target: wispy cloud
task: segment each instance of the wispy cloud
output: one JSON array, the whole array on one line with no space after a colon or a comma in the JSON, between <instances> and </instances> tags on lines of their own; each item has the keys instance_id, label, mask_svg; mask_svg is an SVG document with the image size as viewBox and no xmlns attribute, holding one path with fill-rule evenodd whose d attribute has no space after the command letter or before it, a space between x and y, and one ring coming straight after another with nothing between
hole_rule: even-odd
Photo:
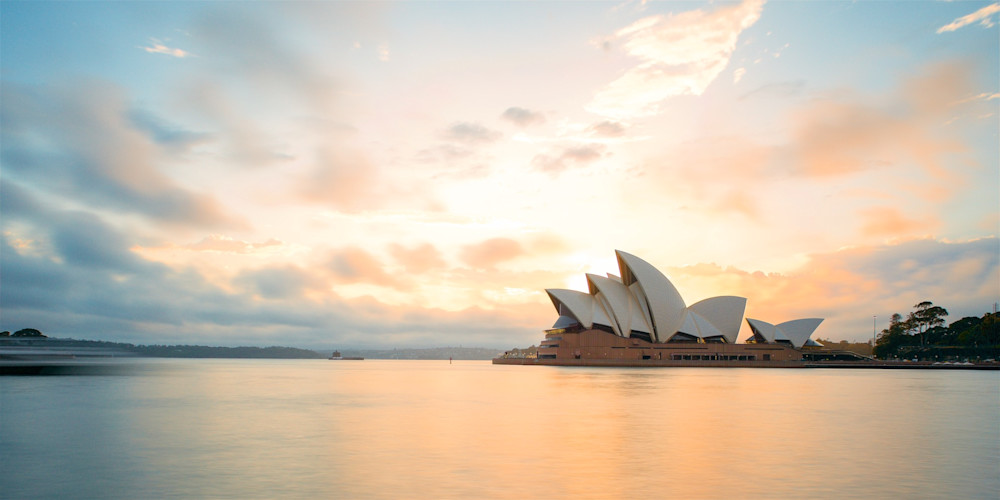
<instances>
[{"instance_id":1,"label":"wispy cloud","mask_svg":"<svg viewBox=\"0 0 1000 500\"><path fill-rule=\"evenodd\" d=\"M893 207L872 207L862 211L863 224L862 233L868 236L879 236L887 239L910 234L919 234L921 231L926 234L932 234L939 225L937 217L928 217L920 219L906 217L901 211Z\"/></svg>"},{"instance_id":2,"label":"wispy cloud","mask_svg":"<svg viewBox=\"0 0 1000 500\"><path fill-rule=\"evenodd\" d=\"M662 102L671 97L685 95L701 95L705 90L727 66L740 34L759 19L764 4L763 0L746 0L742 4L706 12L701 9L668 16L653 16L644 18L621 30L603 43L604 47L621 40L628 54L639 59L640 63L601 90L587 107L588 111L621 119L659 114Z\"/></svg>"},{"instance_id":3,"label":"wispy cloud","mask_svg":"<svg viewBox=\"0 0 1000 500\"><path fill-rule=\"evenodd\" d=\"M780 321L812 315L826 318L820 336L861 339L871 338L871 314L877 314L882 322L893 312L902 312L921 300L931 300L949 309L952 321L968 315L981 315L990 307L998 291L995 277L1000 267L997 238L984 238L962 242L948 242L931 239L914 239L872 246L856 247L809 255L803 265L786 273L765 273L707 264L665 269L680 289L721 290L749 298L747 316Z\"/></svg>"},{"instance_id":4,"label":"wispy cloud","mask_svg":"<svg viewBox=\"0 0 1000 500\"><path fill-rule=\"evenodd\" d=\"M212 234L195 243L181 246L183 248L196 251L206 251L244 254L254 252L264 248L280 246L284 244L280 241L272 238L260 243L256 243L235 239L224 235Z\"/></svg>"},{"instance_id":5,"label":"wispy cloud","mask_svg":"<svg viewBox=\"0 0 1000 500\"><path fill-rule=\"evenodd\" d=\"M993 26L995 22L990 18L995 14L1000 13L1000 3L995 3L981 8L973 13L957 18L952 22L936 30L938 34L955 31L970 24L978 22L983 26L988 28Z\"/></svg>"},{"instance_id":6,"label":"wispy cloud","mask_svg":"<svg viewBox=\"0 0 1000 500\"><path fill-rule=\"evenodd\" d=\"M492 130L478 123L460 122L450 126L446 132L447 137L458 142L470 144L486 143L493 142L500 138L502 134Z\"/></svg>"},{"instance_id":7,"label":"wispy cloud","mask_svg":"<svg viewBox=\"0 0 1000 500\"><path fill-rule=\"evenodd\" d=\"M426 243L411 248L397 243L390 244L389 251L398 263L402 264L409 273L422 273L433 269L446 267L446 263L440 251L433 245Z\"/></svg>"},{"instance_id":8,"label":"wispy cloud","mask_svg":"<svg viewBox=\"0 0 1000 500\"><path fill-rule=\"evenodd\" d=\"M168 55L177 58L182 58L191 57L193 54L182 49L170 47L166 45L161 41L151 37L149 45L140 47L148 53Z\"/></svg>"},{"instance_id":9,"label":"wispy cloud","mask_svg":"<svg viewBox=\"0 0 1000 500\"><path fill-rule=\"evenodd\" d=\"M540 124L546 122L544 114L519 107L510 107L500 116L502 118L522 127L528 126L534 124Z\"/></svg>"},{"instance_id":10,"label":"wispy cloud","mask_svg":"<svg viewBox=\"0 0 1000 500\"><path fill-rule=\"evenodd\" d=\"M602 144L587 144L587 145L568 147L559 152L554 154L548 153L543 153L535 156L532 161L532 165L539 170L553 174L558 174L572 166L581 166L586 165L600 159L603 155L605 148Z\"/></svg>"},{"instance_id":11,"label":"wispy cloud","mask_svg":"<svg viewBox=\"0 0 1000 500\"><path fill-rule=\"evenodd\" d=\"M167 175L174 163L171 147L164 147L153 134L136 125L130 97L118 87L103 81L85 81L69 86L28 88L12 84L4 86L5 96L0 112L4 125L0 133L0 151L3 155L6 176L27 181L50 195L62 196L98 209L114 209L126 213L140 215L160 223L204 227L246 227L246 221L230 215L214 196L188 189Z\"/></svg>"},{"instance_id":12,"label":"wispy cloud","mask_svg":"<svg viewBox=\"0 0 1000 500\"><path fill-rule=\"evenodd\" d=\"M465 246L460 253L460 258L466 263L477 268L492 268L498 263L510 260L523 255L525 251L522 245L517 241L507 238L493 238L476 244Z\"/></svg>"}]
</instances>

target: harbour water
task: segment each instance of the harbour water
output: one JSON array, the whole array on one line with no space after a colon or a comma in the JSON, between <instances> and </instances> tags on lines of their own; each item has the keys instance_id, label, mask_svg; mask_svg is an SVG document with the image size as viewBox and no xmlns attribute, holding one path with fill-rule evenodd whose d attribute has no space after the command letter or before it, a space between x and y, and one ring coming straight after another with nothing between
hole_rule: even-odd
<instances>
[{"instance_id":1,"label":"harbour water","mask_svg":"<svg viewBox=\"0 0 1000 500\"><path fill-rule=\"evenodd\" d=\"M149 360L149 369L126 375L0 377L0 498L998 498L1000 491L1000 371L974 371L668 368L664 369L495 366L486 361Z\"/></svg>"}]
</instances>

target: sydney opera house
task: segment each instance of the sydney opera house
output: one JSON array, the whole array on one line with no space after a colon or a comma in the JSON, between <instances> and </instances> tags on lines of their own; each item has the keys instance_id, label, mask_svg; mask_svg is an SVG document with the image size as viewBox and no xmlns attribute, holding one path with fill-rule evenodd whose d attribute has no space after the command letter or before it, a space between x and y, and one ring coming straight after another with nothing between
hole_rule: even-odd
<instances>
[{"instance_id":1,"label":"sydney opera house","mask_svg":"<svg viewBox=\"0 0 1000 500\"><path fill-rule=\"evenodd\" d=\"M559 316L537 349L537 357L530 359L497 358L494 362L500 364L600 365L619 366L800 366L808 356L804 354L821 345L809 338L823 320L815 318L793 320L777 324L746 318L752 334L743 344L737 341L747 302L747 298L732 296L713 297L687 305L674 285L657 269L646 261L623 251L615 251L620 274L603 276L587 274L588 292L563 289L546 290Z\"/></svg>"}]
</instances>

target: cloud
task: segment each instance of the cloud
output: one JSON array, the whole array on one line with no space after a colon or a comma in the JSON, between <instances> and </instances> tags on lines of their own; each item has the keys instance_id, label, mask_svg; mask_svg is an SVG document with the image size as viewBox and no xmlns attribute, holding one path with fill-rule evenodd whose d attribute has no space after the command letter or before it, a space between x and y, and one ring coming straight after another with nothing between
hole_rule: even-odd
<instances>
[{"instance_id":1,"label":"cloud","mask_svg":"<svg viewBox=\"0 0 1000 500\"><path fill-rule=\"evenodd\" d=\"M136 127L128 100L119 87L101 82L81 82L69 87L34 87L30 89L13 84L5 85L0 115L4 125L0 131L0 152L6 175L31 183L36 189L99 209L111 209L144 216L157 222L202 227L228 228L245 227L245 222L227 214L213 197L179 187L164 172L174 161L171 148L165 147L141 127Z\"/></svg>"},{"instance_id":2,"label":"cloud","mask_svg":"<svg viewBox=\"0 0 1000 500\"><path fill-rule=\"evenodd\" d=\"M705 90L727 66L741 32L754 24L760 16L763 6L762 0L746 0L739 5L718 8L711 12L696 10L668 16L653 16L644 18L617 32L611 40L621 41L627 53L640 60L638 64L597 93L586 109L591 112L620 119L648 116L658 114L664 101L672 97L684 95L701 95Z\"/></svg>"},{"instance_id":3,"label":"cloud","mask_svg":"<svg viewBox=\"0 0 1000 500\"><path fill-rule=\"evenodd\" d=\"M532 165L538 170L554 174L558 174L565 170L574 166L580 166L588 164L600 159L603 155L605 148L602 144L588 144L588 145L569 147L564 149L560 152L553 156L549 154L540 154L535 156L532 160Z\"/></svg>"},{"instance_id":4,"label":"cloud","mask_svg":"<svg viewBox=\"0 0 1000 500\"><path fill-rule=\"evenodd\" d=\"M543 113L531 111L527 109L518 107L510 107L502 113L501 118L509 121L521 127L525 127L531 125L544 123L546 120Z\"/></svg>"},{"instance_id":5,"label":"cloud","mask_svg":"<svg viewBox=\"0 0 1000 500\"><path fill-rule=\"evenodd\" d=\"M409 284L403 280L386 272L382 263L367 251L357 247L350 247L333 252L327 262L326 267L332 274L335 280L341 283L365 283L400 289L408 288Z\"/></svg>"},{"instance_id":6,"label":"cloud","mask_svg":"<svg viewBox=\"0 0 1000 500\"><path fill-rule=\"evenodd\" d=\"M326 204L346 210L354 210L378 206L378 191L382 186L379 181L376 168L362 155L348 151L330 147L324 148L317 152L317 158L311 171L299 181L298 191L305 199Z\"/></svg>"},{"instance_id":7,"label":"cloud","mask_svg":"<svg viewBox=\"0 0 1000 500\"><path fill-rule=\"evenodd\" d=\"M979 108L986 102L981 98L970 100L972 76L968 65L958 62L930 64L917 74L907 76L885 92L869 94L847 91L820 94L786 114L788 143L762 144L739 135L719 135L678 143L661 152L642 172L654 180L649 187L709 210L733 211L752 217L769 216L759 211L772 204L762 197L777 185L784 186L785 194L820 189L827 194L838 187L851 191L860 174L892 175L893 191L880 190L873 202L883 206L886 194L905 204L905 197L936 203L961 192L978 161L967 153L973 150L947 121L980 114ZM891 223L879 217L887 213L876 211L856 213L863 218L856 226L872 237L886 231L898 236L903 228L917 229L917 225L903 223L916 215L903 212ZM744 96L751 98L776 89L764 87ZM936 218L920 217L934 227ZM925 229L908 235L913 236L929 234ZM972 165L969 169L956 168L957 164Z\"/></svg>"},{"instance_id":8,"label":"cloud","mask_svg":"<svg viewBox=\"0 0 1000 500\"><path fill-rule=\"evenodd\" d=\"M132 126L146 133L151 139L175 152L184 152L197 145L208 143L212 138L211 134L189 131L170 124L161 118L148 111L136 108L132 108L128 113Z\"/></svg>"},{"instance_id":9,"label":"cloud","mask_svg":"<svg viewBox=\"0 0 1000 500\"><path fill-rule=\"evenodd\" d=\"M485 269L493 268L499 263L511 260L525 254L525 251L521 244L514 240L507 238L501 238L499 237L486 240L480 243L463 247L460 253L460 259L467 264L476 268Z\"/></svg>"},{"instance_id":10,"label":"cloud","mask_svg":"<svg viewBox=\"0 0 1000 500\"><path fill-rule=\"evenodd\" d=\"M266 241L259 243L255 243L234 239L227 236L214 234L207 236L198 242L191 244L181 246L190 250L243 254L252 253L263 248L274 247L284 245L281 241L272 238Z\"/></svg>"},{"instance_id":11,"label":"cloud","mask_svg":"<svg viewBox=\"0 0 1000 500\"><path fill-rule=\"evenodd\" d=\"M366 155L358 152L348 141L327 143L319 147L308 169L295 180L294 191L302 200L331 207L341 211L352 212L400 207L432 210L438 205L429 186L418 180L410 181L404 185L398 179L384 175L378 165L372 163Z\"/></svg>"},{"instance_id":12,"label":"cloud","mask_svg":"<svg viewBox=\"0 0 1000 500\"><path fill-rule=\"evenodd\" d=\"M826 317L817 334L827 338L865 341L871 338L872 314L884 318L895 312L906 312L919 301L930 300L949 309L953 318L971 315L980 316L989 310L1000 291L1000 240L992 237L962 242L947 242L930 239L908 240L896 243L843 249L834 252L811 254L803 265L787 273L763 273L703 264L665 270L684 295L684 289L710 290L711 295L732 294L749 298L746 316L776 323L806 317ZM750 335L745 326L741 338Z\"/></svg>"},{"instance_id":13,"label":"cloud","mask_svg":"<svg viewBox=\"0 0 1000 500\"><path fill-rule=\"evenodd\" d=\"M148 53L168 55L177 58L184 58L193 56L190 52L177 48L172 48L165 45L159 40L154 38L150 38L150 44L144 47L140 47Z\"/></svg>"},{"instance_id":14,"label":"cloud","mask_svg":"<svg viewBox=\"0 0 1000 500\"><path fill-rule=\"evenodd\" d=\"M591 125L588 130L595 136L603 138L614 138L623 136L628 128L621 122L607 120Z\"/></svg>"},{"instance_id":15,"label":"cloud","mask_svg":"<svg viewBox=\"0 0 1000 500\"><path fill-rule=\"evenodd\" d=\"M242 288L248 289L254 294L267 299L302 299L307 288L320 288L322 283L314 274L294 265L283 265L243 271L232 281Z\"/></svg>"},{"instance_id":16,"label":"cloud","mask_svg":"<svg viewBox=\"0 0 1000 500\"><path fill-rule=\"evenodd\" d=\"M956 62L932 64L922 73L903 81L895 91L880 102L849 94L818 99L796 112L794 117L795 135L788 164L799 173L814 176L838 175L907 162L919 163L930 173L941 176L946 172L941 162L944 154L961 150L960 146L936 129L950 117L955 104L970 93L971 70L967 65Z\"/></svg>"},{"instance_id":17,"label":"cloud","mask_svg":"<svg viewBox=\"0 0 1000 500\"><path fill-rule=\"evenodd\" d=\"M995 24L990 18L995 14L1000 12L1000 3L994 3L981 8L974 12L956 19L952 22L938 29L936 33L940 34L942 33L955 31L965 26L978 22L983 26L990 29Z\"/></svg>"},{"instance_id":18,"label":"cloud","mask_svg":"<svg viewBox=\"0 0 1000 500\"><path fill-rule=\"evenodd\" d=\"M257 97L261 104L287 98L286 102L295 104L313 112L327 112L335 108L343 87L334 75L327 73L328 64L319 64L293 46L290 38L279 33L279 24L250 9L237 10L220 8L213 9L197 20L197 24L191 31L193 40L201 44L201 58L209 80L225 87L231 92L236 89Z\"/></svg>"},{"instance_id":19,"label":"cloud","mask_svg":"<svg viewBox=\"0 0 1000 500\"><path fill-rule=\"evenodd\" d=\"M742 67L738 68L733 71L733 82L734 84L739 83L739 82L745 74L746 73L746 69Z\"/></svg>"},{"instance_id":20,"label":"cloud","mask_svg":"<svg viewBox=\"0 0 1000 500\"><path fill-rule=\"evenodd\" d=\"M31 326L53 336L152 344L251 345L286 345L326 350L332 345L359 347L418 347L459 345L493 346L507 348L537 343L539 325L548 321L547 305L543 301L511 303L487 310L479 307L451 310L411 306L390 306L370 296L344 300L329 292L322 273L296 265L274 265L242 272L233 279L234 290L220 288L189 269L175 269L129 257L124 264L113 267L116 257L126 256L132 242L129 235L115 230L102 221L65 213L58 225L61 250L76 252L83 245L92 245L70 262L55 255L23 252L6 232L0 236L0 271L2 275L0 329L12 331ZM337 271L351 280L379 280L378 261L364 252L347 249L336 254L343 258ZM85 242L67 226L83 221L81 230L96 230L102 240ZM482 284L482 276L469 274L470 283ZM523 283L508 276L505 283Z\"/></svg>"},{"instance_id":21,"label":"cloud","mask_svg":"<svg viewBox=\"0 0 1000 500\"><path fill-rule=\"evenodd\" d=\"M139 258L129 251L126 240L116 231L92 214L81 212L61 213L58 218L51 220L50 232L53 245L58 254L66 263L91 270L98 269L110 270L118 272L133 272L142 265Z\"/></svg>"},{"instance_id":22,"label":"cloud","mask_svg":"<svg viewBox=\"0 0 1000 500\"><path fill-rule=\"evenodd\" d=\"M141 238L92 213L55 210L14 181L0 184L4 231L0 243L1 306L0 329L38 328L55 336L147 343L191 343L215 345L289 345L327 348L331 342L353 346L438 346L459 344L509 347L536 342L539 325L548 321L545 301L536 300L535 288L562 279L558 271L501 271L491 268L451 269L434 245L390 246L390 253L408 273L434 271L438 277L422 293L449 298L434 301L447 305L449 310L399 303L386 296L426 286L423 280L409 279L366 250L355 247L339 249L305 263L273 263L227 275L187 264L166 265L146 260L135 250ZM232 257L278 246L275 240L255 243L214 235L186 247ZM510 240L486 241L467 249L470 260L486 266L509 260L521 245ZM560 251L566 243L549 234L529 236L527 246L537 253ZM339 297L340 289L371 291L373 296ZM452 310L470 302L477 307Z\"/></svg>"},{"instance_id":23,"label":"cloud","mask_svg":"<svg viewBox=\"0 0 1000 500\"><path fill-rule=\"evenodd\" d=\"M499 132L493 131L478 123L460 122L452 125L446 130L446 137L455 141L466 144L478 144L494 142L502 136Z\"/></svg>"},{"instance_id":24,"label":"cloud","mask_svg":"<svg viewBox=\"0 0 1000 500\"><path fill-rule=\"evenodd\" d=\"M891 207L873 207L865 209L861 212L863 223L861 231L865 236L873 236L889 238L914 234L933 234L940 224L939 218L932 216L921 219L907 218L898 209Z\"/></svg>"},{"instance_id":25,"label":"cloud","mask_svg":"<svg viewBox=\"0 0 1000 500\"><path fill-rule=\"evenodd\" d=\"M446 263L440 251L433 245L426 243L412 247L407 247L400 244L392 243L389 248L391 255L395 258L397 262L404 266L407 272L421 274L431 270L445 267Z\"/></svg>"}]
</instances>

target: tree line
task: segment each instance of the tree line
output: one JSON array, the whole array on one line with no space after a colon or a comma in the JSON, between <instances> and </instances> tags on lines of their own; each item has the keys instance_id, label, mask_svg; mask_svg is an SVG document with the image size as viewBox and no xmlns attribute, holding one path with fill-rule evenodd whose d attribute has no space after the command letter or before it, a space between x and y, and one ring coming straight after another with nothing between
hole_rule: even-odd
<instances>
[{"instance_id":1,"label":"tree line","mask_svg":"<svg viewBox=\"0 0 1000 500\"><path fill-rule=\"evenodd\" d=\"M904 317L897 312L890 317L890 325L878 334L874 348L874 356L881 359L900 358L936 359L943 360L947 358L993 357L1000 353L1000 316L997 312L987 313L980 317L970 316L962 318L945 326L945 317L949 314L947 310L928 301L924 301L915 305L913 310Z\"/></svg>"}]
</instances>

